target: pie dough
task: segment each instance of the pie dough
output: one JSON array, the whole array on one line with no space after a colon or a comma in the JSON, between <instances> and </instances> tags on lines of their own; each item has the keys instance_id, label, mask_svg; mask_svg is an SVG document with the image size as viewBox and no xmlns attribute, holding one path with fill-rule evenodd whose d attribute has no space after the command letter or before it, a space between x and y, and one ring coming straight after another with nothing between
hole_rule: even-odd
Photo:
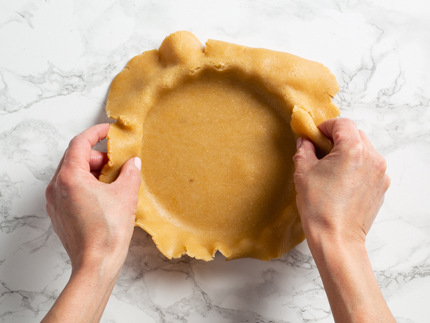
<instances>
[{"instance_id":1,"label":"pie dough","mask_svg":"<svg viewBox=\"0 0 430 323\"><path fill-rule=\"evenodd\" d=\"M176 258L185 254L198 259L211 260L218 249L228 259L247 257L268 260L282 256L305 238L296 205L293 178L296 134L309 138L324 151L330 151L330 141L321 134L316 126L325 120L338 116L340 112L331 99L339 91L335 77L321 64L286 53L247 47L209 39L205 48L192 33L182 31L169 35L157 50L147 51L131 59L123 71L117 75L111 86L106 107L107 115L116 120L108 134L108 162L101 172L100 180L109 184L115 180L123 164L131 157L138 156L142 159L141 184L135 224L148 232L161 252L168 258Z\"/></svg>"}]
</instances>

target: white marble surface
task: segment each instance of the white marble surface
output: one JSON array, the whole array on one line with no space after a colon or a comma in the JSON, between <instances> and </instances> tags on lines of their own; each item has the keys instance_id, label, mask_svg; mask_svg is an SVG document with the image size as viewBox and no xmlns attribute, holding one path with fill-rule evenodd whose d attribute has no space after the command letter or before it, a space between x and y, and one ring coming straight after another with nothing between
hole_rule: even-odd
<instances>
[{"instance_id":1,"label":"white marble surface","mask_svg":"<svg viewBox=\"0 0 430 323\"><path fill-rule=\"evenodd\" d=\"M177 30L190 30L204 42L209 38L284 51L324 63L337 77L341 90L335 99L342 111L342 116L352 118L366 131L377 148L386 157L392 182L383 207L369 235L367 244L374 270L387 301L398 322L430 322L430 63L430 2L426 0L393 1L389 0L332 0L222 1L42 0L1 0L0 8L0 322L38 322L46 313L66 283L70 273L70 262L51 226L45 210L44 191L69 140L77 133L94 124L105 121L104 106L110 82L132 57L140 52L158 47L166 35ZM333 322L319 275L305 242L279 260L267 262L245 259L226 262L219 256L209 263L186 258L170 261L161 256L148 236L136 228L128 258L103 317L104 322Z\"/></svg>"}]
</instances>

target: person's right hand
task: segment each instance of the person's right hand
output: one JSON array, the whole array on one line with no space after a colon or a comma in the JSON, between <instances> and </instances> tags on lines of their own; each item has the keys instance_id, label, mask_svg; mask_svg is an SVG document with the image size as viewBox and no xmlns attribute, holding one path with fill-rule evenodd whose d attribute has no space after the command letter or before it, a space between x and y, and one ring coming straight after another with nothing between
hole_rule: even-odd
<instances>
[{"instance_id":1,"label":"person's right hand","mask_svg":"<svg viewBox=\"0 0 430 323\"><path fill-rule=\"evenodd\" d=\"M321 159L316 158L314 145L307 139L298 139L298 149L294 158L296 168L294 176L297 194L297 204L307 241L321 276L330 304L335 322L395 322L381 292L370 264L365 245L365 238L383 202L384 195L390 184L389 176L385 174L386 168L385 159L377 153L364 132L360 131L352 121L347 119L331 119L319 125L319 129L329 138L333 140L334 147L328 155Z\"/></svg>"},{"instance_id":2,"label":"person's right hand","mask_svg":"<svg viewBox=\"0 0 430 323\"><path fill-rule=\"evenodd\" d=\"M297 204L304 230L308 240L318 235L325 234L338 238L342 241L345 239L363 242L382 204L385 193L389 186L390 181L386 172L386 161L373 147L365 133L357 129L356 124L347 118L329 119L318 126L324 135L333 140L334 147L330 154L319 160L315 154L315 148L309 140L299 138L298 143L299 148L294 158L296 169L294 176L297 194Z\"/></svg>"}]
</instances>

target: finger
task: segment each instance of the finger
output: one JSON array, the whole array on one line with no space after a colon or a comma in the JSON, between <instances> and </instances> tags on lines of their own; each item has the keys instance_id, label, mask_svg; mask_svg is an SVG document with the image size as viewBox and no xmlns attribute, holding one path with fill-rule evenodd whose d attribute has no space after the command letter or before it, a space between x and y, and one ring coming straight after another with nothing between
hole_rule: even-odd
<instances>
[{"instance_id":1,"label":"finger","mask_svg":"<svg viewBox=\"0 0 430 323\"><path fill-rule=\"evenodd\" d=\"M119 191L122 192L128 196L137 196L139 189L141 181L140 172L141 162L140 158L136 157L128 160L122 167L119 176L113 184L118 187Z\"/></svg>"},{"instance_id":2,"label":"finger","mask_svg":"<svg viewBox=\"0 0 430 323\"><path fill-rule=\"evenodd\" d=\"M90 170L93 171L97 170L101 170L106 163L108 162L108 158L106 153L97 151L96 150L92 150L91 152L90 163Z\"/></svg>"},{"instance_id":3,"label":"finger","mask_svg":"<svg viewBox=\"0 0 430 323\"><path fill-rule=\"evenodd\" d=\"M309 168L319 161L316 155L315 147L311 141L305 138L300 138L299 137L298 142L298 148L293 160L295 164L296 172L302 173L306 173ZM300 145L300 139L302 140Z\"/></svg>"},{"instance_id":4,"label":"finger","mask_svg":"<svg viewBox=\"0 0 430 323\"><path fill-rule=\"evenodd\" d=\"M352 141L357 141L361 139L356 125L352 120L345 118L337 118L333 119L329 119L318 125L318 127L323 134L328 137L332 139L335 146L343 144L350 145Z\"/></svg>"},{"instance_id":5,"label":"finger","mask_svg":"<svg viewBox=\"0 0 430 323\"><path fill-rule=\"evenodd\" d=\"M100 124L91 127L87 129L80 134L74 137L70 143L64 162L68 166L76 166L88 171L90 170L90 164L92 147L97 143L102 140L106 137L109 130L109 124Z\"/></svg>"}]
</instances>

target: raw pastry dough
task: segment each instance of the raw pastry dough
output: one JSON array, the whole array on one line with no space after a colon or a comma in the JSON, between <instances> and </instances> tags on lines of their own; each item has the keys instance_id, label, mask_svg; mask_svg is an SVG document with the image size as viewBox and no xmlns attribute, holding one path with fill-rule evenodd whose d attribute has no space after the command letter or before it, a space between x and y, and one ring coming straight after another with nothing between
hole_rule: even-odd
<instances>
[{"instance_id":1,"label":"raw pastry dough","mask_svg":"<svg viewBox=\"0 0 430 323\"><path fill-rule=\"evenodd\" d=\"M318 152L318 149L323 156L329 153L333 147L332 142L326 137L322 133L317 127L310 113L305 109L297 105L293 108L291 120L290 124L293 131L297 136L302 137L306 137L312 141L316 146Z\"/></svg>"},{"instance_id":2,"label":"raw pastry dough","mask_svg":"<svg viewBox=\"0 0 430 323\"><path fill-rule=\"evenodd\" d=\"M115 180L123 164L131 157L138 156L142 159L141 184L135 224L150 233L159 250L168 258L177 257L187 254L198 259L211 260L217 249L229 259L249 257L267 260L281 256L303 240L304 236L296 206L293 178L294 168L292 158L295 152L295 136L290 126L301 136L307 136L326 149L330 142L315 131L317 125L323 121L338 116L340 110L331 102L338 89L336 78L322 65L290 54L241 46L220 41L208 40L205 49L192 33L181 31L167 37L158 50L147 51L133 58L112 83L106 108L108 116L116 120L108 134L108 164L104 167L100 180L108 183Z\"/></svg>"}]
</instances>

